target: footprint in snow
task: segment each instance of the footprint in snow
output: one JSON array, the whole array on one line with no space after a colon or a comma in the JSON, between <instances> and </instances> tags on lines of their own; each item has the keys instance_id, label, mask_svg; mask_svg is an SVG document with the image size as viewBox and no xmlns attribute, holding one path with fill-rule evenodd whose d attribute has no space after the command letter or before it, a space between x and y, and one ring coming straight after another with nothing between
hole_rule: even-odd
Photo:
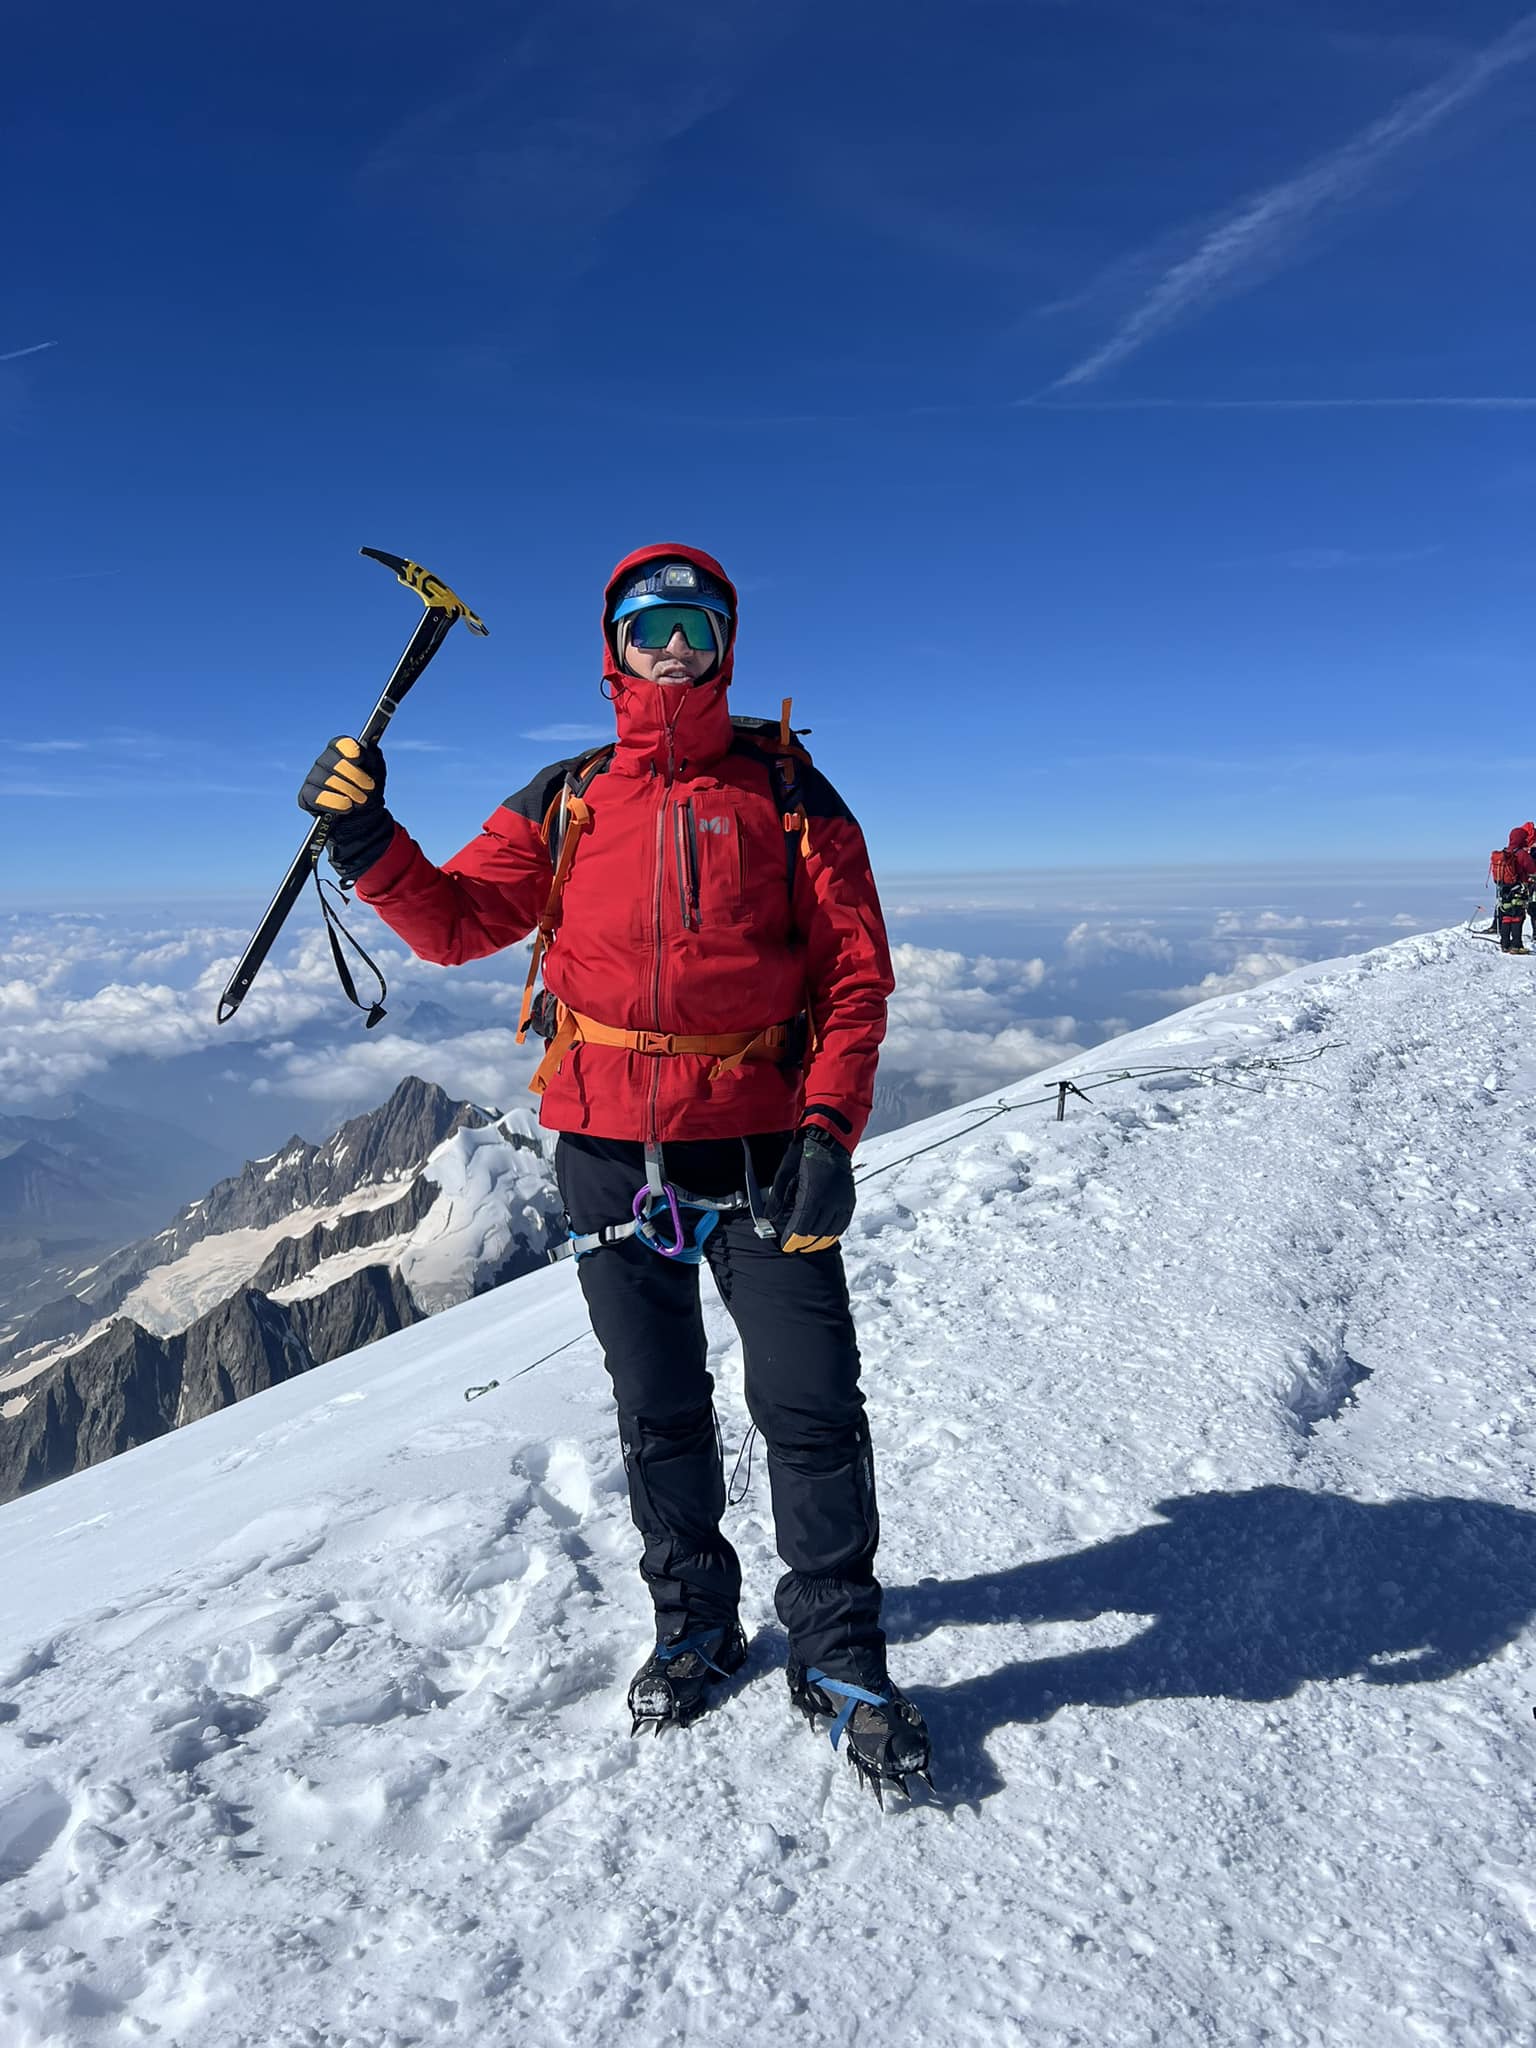
<instances>
[{"instance_id":1,"label":"footprint in snow","mask_svg":"<svg viewBox=\"0 0 1536 2048\"><path fill-rule=\"evenodd\" d=\"M577 1442L566 1439L549 1446L534 1443L524 1448L513 1461L513 1473L530 1481L530 1503L540 1507L557 1528L573 1529L592 1512L596 1491L585 1452Z\"/></svg>"},{"instance_id":2,"label":"footprint in snow","mask_svg":"<svg viewBox=\"0 0 1536 2048\"><path fill-rule=\"evenodd\" d=\"M67 1826L72 1812L70 1801L47 1780L39 1779L0 1803L0 1885L25 1874L45 1855Z\"/></svg>"},{"instance_id":3,"label":"footprint in snow","mask_svg":"<svg viewBox=\"0 0 1536 2048\"><path fill-rule=\"evenodd\" d=\"M10 1691L56 1666L58 1641L53 1639L24 1653L15 1664L0 1672L0 1690Z\"/></svg>"},{"instance_id":4,"label":"footprint in snow","mask_svg":"<svg viewBox=\"0 0 1536 2048\"><path fill-rule=\"evenodd\" d=\"M418 1717L449 1704L454 1695L442 1692L424 1672L418 1670L408 1674L404 1679L315 1711L313 1719L321 1727L378 1726L397 1719Z\"/></svg>"}]
</instances>

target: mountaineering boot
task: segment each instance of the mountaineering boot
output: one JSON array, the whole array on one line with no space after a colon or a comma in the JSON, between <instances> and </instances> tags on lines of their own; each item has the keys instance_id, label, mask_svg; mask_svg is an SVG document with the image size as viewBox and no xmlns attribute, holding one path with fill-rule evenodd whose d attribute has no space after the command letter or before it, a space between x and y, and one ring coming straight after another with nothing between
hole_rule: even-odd
<instances>
[{"instance_id":1,"label":"mountaineering boot","mask_svg":"<svg viewBox=\"0 0 1536 2048\"><path fill-rule=\"evenodd\" d=\"M846 1734L848 1762L884 1807L884 1787L893 1785L909 1798L907 1779L920 1776L931 1791L929 1732L920 1712L887 1678L876 1688L830 1679L824 1672L791 1663L788 1674L791 1703L813 1723L822 1718L831 1723L828 1733L834 1750Z\"/></svg>"},{"instance_id":2,"label":"mountaineering boot","mask_svg":"<svg viewBox=\"0 0 1536 2048\"><path fill-rule=\"evenodd\" d=\"M686 1726L711 1704L710 1692L739 1669L747 1657L747 1642L738 1623L679 1630L670 1638L660 1642L630 1684L628 1702L633 1719L632 1734L638 1734L643 1725L653 1725L658 1736L664 1725Z\"/></svg>"}]
</instances>

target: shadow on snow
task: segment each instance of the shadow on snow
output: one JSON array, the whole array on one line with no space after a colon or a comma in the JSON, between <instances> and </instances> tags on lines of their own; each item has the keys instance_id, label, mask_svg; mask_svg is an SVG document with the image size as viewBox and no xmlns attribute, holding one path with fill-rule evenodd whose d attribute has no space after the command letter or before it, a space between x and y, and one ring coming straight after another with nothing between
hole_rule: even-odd
<instances>
[{"instance_id":1,"label":"shadow on snow","mask_svg":"<svg viewBox=\"0 0 1536 2048\"><path fill-rule=\"evenodd\" d=\"M1066 1706L1122 1706L1144 1700L1209 1697L1262 1701L1290 1698L1306 1681L1352 1678L1371 1685L1395 1687L1444 1679L1485 1661L1520 1634L1536 1610L1536 1515L1492 1503L1451 1497L1412 1499L1376 1505L1274 1485L1242 1493L1201 1494L1157 1503L1161 1522L1081 1552L960 1580L889 1589L884 1622L891 1642L916 1641L943 1627L993 1622L1060 1623L1116 1614L1153 1616L1149 1627L1125 1644L1015 1663L949 1686L911 1688L933 1727L946 1790L968 1799L985 1797L1003 1784L985 1752L986 1738L1003 1725L1041 1722Z\"/></svg>"}]
</instances>

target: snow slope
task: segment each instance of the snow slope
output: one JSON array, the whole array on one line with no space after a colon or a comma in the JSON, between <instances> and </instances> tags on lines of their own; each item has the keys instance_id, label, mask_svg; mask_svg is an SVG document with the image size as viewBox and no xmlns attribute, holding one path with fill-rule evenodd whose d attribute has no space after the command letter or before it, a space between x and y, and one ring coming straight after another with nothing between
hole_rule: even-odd
<instances>
[{"instance_id":1,"label":"snow slope","mask_svg":"<svg viewBox=\"0 0 1536 2048\"><path fill-rule=\"evenodd\" d=\"M685 1736L631 1741L622 1694L649 1634L603 1376L568 1266L537 1274L0 1511L0 2038L10 2047L417 2048L417 2044L919 2042L1085 2048L1138 2044L1478 2044L1534 2040L1531 1663L1536 1595L1536 1165L1532 965L1451 932L1304 971L1104 1046L1064 1071L1318 1053L1306 1064L1128 1081L1068 1110L955 1111L866 1147L861 1215L848 1243L881 1475L893 1666L932 1720L940 1801L880 1811L784 1702L765 1476L729 1520L748 1572L752 1662L720 1711ZM743 1439L738 1355L718 1304L709 1317L728 1455Z\"/></svg>"}]
</instances>

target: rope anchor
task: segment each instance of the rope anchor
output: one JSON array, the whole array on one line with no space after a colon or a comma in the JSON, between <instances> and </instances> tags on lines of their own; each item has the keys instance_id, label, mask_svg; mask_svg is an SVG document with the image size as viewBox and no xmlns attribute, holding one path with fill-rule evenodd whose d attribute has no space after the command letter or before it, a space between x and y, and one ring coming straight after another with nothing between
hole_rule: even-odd
<instances>
[{"instance_id":1,"label":"rope anchor","mask_svg":"<svg viewBox=\"0 0 1536 2048\"><path fill-rule=\"evenodd\" d=\"M1064 1121L1067 1100L1070 1094L1088 1102L1088 1097L1073 1080L1062 1080L1055 1084L1057 1088L1057 1097L1055 1121L1059 1123Z\"/></svg>"}]
</instances>

